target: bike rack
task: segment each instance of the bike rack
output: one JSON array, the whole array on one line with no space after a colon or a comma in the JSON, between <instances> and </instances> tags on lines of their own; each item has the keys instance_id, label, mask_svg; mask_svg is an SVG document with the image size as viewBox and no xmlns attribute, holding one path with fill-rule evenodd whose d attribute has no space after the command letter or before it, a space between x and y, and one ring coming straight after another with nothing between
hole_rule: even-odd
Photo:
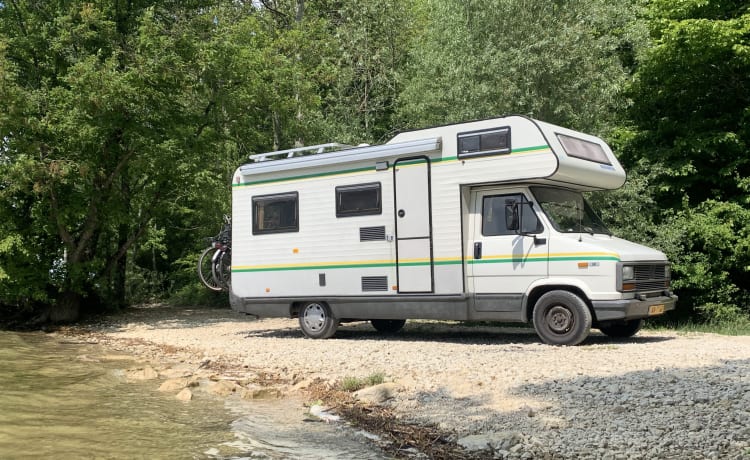
<instances>
[{"instance_id":1,"label":"bike rack","mask_svg":"<svg viewBox=\"0 0 750 460\"><path fill-rule=\"evenodd\" d=\"M317 145L301 147L283 150L262 153L249 156L249 159L255 162L270 161L299 156L318 154L325 153L332 151L343 150L355 147L347 144L335 143L326 143Z\"/></svg>"}]
</instances>

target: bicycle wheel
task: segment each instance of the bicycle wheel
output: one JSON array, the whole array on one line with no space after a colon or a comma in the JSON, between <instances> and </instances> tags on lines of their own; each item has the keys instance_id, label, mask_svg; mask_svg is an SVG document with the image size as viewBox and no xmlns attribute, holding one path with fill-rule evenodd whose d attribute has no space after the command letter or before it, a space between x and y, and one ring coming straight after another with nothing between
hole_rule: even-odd
<instances>
[{"instance_id":1,"label":"bicycle wheel","mask_svg":"<svg viewBox=\"0 0 750 460\"><path fill-rule=\"evenodd\" d=\"M222 288L214 277L213 274L212 259L217 248L210 247L205 249L200 256L198 263L198 276L202 283L208 288L215 291L221 291Z\"/></svg>"},{"instance_id":2,"label":"bicycle wheel","mask_svg":"<svg viewBox=\"0 0 750 460\"><path fill-rule=\"evenodd\" d=\"M230 290L231 284L231 249L227 248L220 256L218 261L212 265L212 274L214 279L222 290Z\"/></svg>"}]
</instances>

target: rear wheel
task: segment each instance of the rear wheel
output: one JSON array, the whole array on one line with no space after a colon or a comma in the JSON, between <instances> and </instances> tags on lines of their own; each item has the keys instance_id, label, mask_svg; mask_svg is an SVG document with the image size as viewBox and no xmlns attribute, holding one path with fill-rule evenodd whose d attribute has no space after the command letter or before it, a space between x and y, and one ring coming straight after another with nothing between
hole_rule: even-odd
<instances>
[{"instance_id":1,"label":"rear wheel","mask_svg":"<svg viewBox=\"0 0 750 460\"><path fill-rule=\"evenodd\" d=\"M612 323L605 325L600 325L599 329L606 335L613 338L628 338L637 334L643 325L644 321L641 319L637 319L616 323Z\"/></svg>"},{"instance_id":2,"label":"rear wheel","mask_svg":"<svg viewBox=\"0 0 750 460\"><path fill-rule=\"evenodd\" d=\"M370 321L372 325L377 331L381 333L388 334L396 333L404 327L406 320L379 319L374 319Z\"/></svg>"},{"instance_id":3,"label":"rear wheel","mask_svg":"<svg viewBox=\"0 0 750 460\"><path fill-rule=\"evenodd\" d=\"M553 345L577 345L588 337L592 322L592 317L587 305L579 296L567 291L552 291L541 296L535 305L533 313L533 325L538 335L545 343Z\"/></svg>"},{"instance_id":4,"label":"rear wheel","mask_svg":"<svg viewBox=\"0 0 750 460\"><path fill-rule=\"evenodd\" d=\"M222 289L218 281L213 275L214 270L212 261L214 254L218 249L210 247L203 251L199 258L198 265L198 272L199 278L204 285L208 288L215 291L221 291Z\"/></svg>"},{"instance_id":5,"label":"rear wheel","mask_svg":"<svg viewBox=\"0 0 750 460\"><path fill-rule=\"evenodd\" d=\"M212 267L212 273L214 279L221 289L226 290L230 290L231 286L231 249L225 249L223 253L220 255L219 259Z\"/></svg>"},{"instance_id":6,"label":"rear wheel","mask_svg":"<svg viewBox=\"0 0 750 460\"><path fill-rule=\"evenodd\" d=\"M305 336L316 339L321 339L328 338L334 335L338 326L339 322L336 318L334 318L328 305L322 302L309 302L303 306L299 313L299 319L300 327Z\"/></svg>"}]
</instances>

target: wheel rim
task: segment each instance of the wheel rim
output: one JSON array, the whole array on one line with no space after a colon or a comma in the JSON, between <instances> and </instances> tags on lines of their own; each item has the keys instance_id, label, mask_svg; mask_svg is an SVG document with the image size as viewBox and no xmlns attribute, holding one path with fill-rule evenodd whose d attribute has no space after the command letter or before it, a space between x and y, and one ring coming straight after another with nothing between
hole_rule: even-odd
<instances>
[{"instance_id":1,"label":"wheel rim","mask_svg":"<svg viewBox=\"0 0 750 460\"><path fill-rule=\"evenodd\" d=\"M555 333L560 334L566 333L572 328L574 321L573 313L568 309L559 305L557 305L550 308L545 316L546 322L550 330Z\"/></svg>"},{"instance_id":2,"label":"wheel rim","mask_svg":"<svg viewBox=\"0 0 750 460\"><path fill-rule=\"evenodd\" d=\"M327 319L326 313L322 305L316 303L308 305L304 310L303 315L303 320L306 327L312 332L318 332L322 330L326 323Z\"/></svg>"},{"instance_id":3,"label":"wheel rim","mask_svg":"<svg viewBox=\"0 0 750 460\"><path fill-rule=\"evenodd\" d=\"M199 261L198 273L201 281L205 286L214 291L221 291L222 289L213 275L212 258L215 248L208 248L202 254Z\"/></svg>"}]
</instances>

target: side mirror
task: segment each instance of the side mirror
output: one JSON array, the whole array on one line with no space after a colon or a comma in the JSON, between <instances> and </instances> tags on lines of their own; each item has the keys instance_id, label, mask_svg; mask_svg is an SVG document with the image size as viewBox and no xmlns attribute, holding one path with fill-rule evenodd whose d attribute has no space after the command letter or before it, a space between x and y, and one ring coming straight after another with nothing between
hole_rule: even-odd
<instances>
[{"instance_id":1,"label":"side mirror","mask_svg":"<svg viewBox=\"0 0 750 460\"><path fill-rule=\"evenodd\" d=\"M520 227L520 221L519 214L518 203L514 202L510 204L506 204L506 226L508 230L518 231Z\"/></svg>"}]
</instances>

